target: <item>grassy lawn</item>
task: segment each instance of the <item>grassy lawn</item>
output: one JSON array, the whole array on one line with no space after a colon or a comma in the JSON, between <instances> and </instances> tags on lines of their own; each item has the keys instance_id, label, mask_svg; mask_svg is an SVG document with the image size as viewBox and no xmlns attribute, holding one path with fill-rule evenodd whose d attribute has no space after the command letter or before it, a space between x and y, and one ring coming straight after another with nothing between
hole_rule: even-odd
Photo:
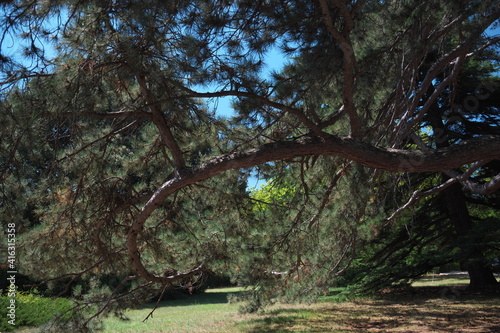
<instances>
[{"instance_id":1,"label":"grassy lawn","mask_svg":"<svg viewBox=\"0 0 500 333\"><path fill-rule=\"evenodd\" d=\"M464 290L468 281L466 276L447 276L438 275L425 277L413 285L417 288L412 292L387 293L376 299L360 299L339 303L329 302L327 297L312 305L276 305L259 314L242 314L238 312L239 304L228 303L227 295L241 291L236 288L208 290L206 294L194 296L180 300L162 302L151 318L143 322L155 305L149 305L126 313L128 320L124 321L116 318L110 318L105 321L106 332L146 332L150 333L167 332L243 332L249 333L262 332L440 332L475 332L479 333L500 332L500 297L477 295Z\"/></svg>"},{"instance_id":2,"label":"grassy lawn","mask_svg":"<svg viewBox=\"0 0 500 333\"><path fill-rule=\"evenodd\" d=\"M430 274L420 278L420 279L412 284L415 287L420 287L441 286L464 286L464 287L468 285L469 281L468 275L459 273L455 274L449 273L451 274Z\"/></svg>"},{"instance_id":3,"label":"grassy lawn","mask_svg":"<svg viewBox=\"0 0 500 333\"><path fill-rule=\"evenodd\" d=\"M235 326L240 324L244 326L243 322L252 316L246 315L242 315L238 313L239 304L230 304L227 297L231 294L239 292L242 288L228 288L226 289L218 289L208 290L204 294L192 296L182 299L161 302L150 318L144 322L143 321L153 309L156 304L149 304L134 310L127 311L126 315L128 319L124 321L117 318L110 318L105 321L106 328L106 332L221 332L235 332Z\"/></svg>"}]
</instances>

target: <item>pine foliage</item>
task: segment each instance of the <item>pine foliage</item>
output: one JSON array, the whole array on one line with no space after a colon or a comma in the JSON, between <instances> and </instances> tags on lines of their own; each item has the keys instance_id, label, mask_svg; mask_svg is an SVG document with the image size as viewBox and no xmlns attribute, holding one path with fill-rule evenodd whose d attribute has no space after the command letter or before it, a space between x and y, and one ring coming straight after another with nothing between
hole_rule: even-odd
<instances>
[{"instance_id":1,"label":"pine foliage","mask_svg":"<svg viewBox=\"0 0 500 333\"><path fill-rule=\"evenodd\" d=\"M473 237L467 243L496 255L492 238L474 238L485 230L497 232L499 139L498 126L498 37L485 34L489 27L498 25L499 9L494 0L470 1L210 0L16 1L0 3L2 34L0 38L0 217L3 224L16 223L21 272L71 294L82 308L97 306L96 314L107 314L134 303L148 301L170 287L189 289L210 274L230 275L233 282L252 287L248 310L254 310L275 300L310 301L327 290L351 267L370 267L373 277L385 274L390 282L413 277L465 253L454 249L464 236ZM479 222L472 233L448 239L450 227L439 207L439 194L405 205L415 191L436 194L449 179L466 187L472 217ZM222 117L216 105L228 98L235 116ZM268 181L263 188L248 190L248 179L255 175ZM414 207L411 217L394 218L404 207ZM269 64L269 54L280 54L280 64ZM412 268L406 276L395 274L403 267ZM438 252L447 249L453 255L444 259ZM396 264L379 263L382 257ZM17 45L13 53L9 43Z\"/></svg>"}]
</instances>

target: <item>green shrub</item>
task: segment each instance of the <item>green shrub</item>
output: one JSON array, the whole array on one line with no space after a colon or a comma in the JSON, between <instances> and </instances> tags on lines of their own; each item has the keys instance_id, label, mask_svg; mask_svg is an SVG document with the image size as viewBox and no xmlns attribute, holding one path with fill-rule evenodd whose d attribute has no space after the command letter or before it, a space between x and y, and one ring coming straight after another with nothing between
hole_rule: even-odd
<instances>
[{"instance_id":1,"label":"green shrub","mask_svg":"<svg viewBox=\"0 0 500 333\"><path fill-rule=\"evenodd\" d=\"M63 298L59 298L53 299L41 296L36 293L18 292L15 298L16 302L15 317L15 326L9 323L8 311L7 307L10 305L11 298L4 294L0 295L0 315L2 319L0 322L0 332L6 332L15 330L25 326L32 327L41 325L46 323L56 316L61 316L64 318L69 318L71 314L72 303L70 300Z\"/></svg>"}]
</instances>

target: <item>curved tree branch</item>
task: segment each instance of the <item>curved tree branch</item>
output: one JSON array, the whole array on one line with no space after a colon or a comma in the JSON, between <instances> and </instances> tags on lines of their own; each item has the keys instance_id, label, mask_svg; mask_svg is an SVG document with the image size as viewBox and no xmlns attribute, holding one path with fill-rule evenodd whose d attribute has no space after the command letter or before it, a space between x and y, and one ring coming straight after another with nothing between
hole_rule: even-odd
<instances>
[{"instance_id":1,"label":"curved tree branch","mask_svg":"<svg viewBox=\"0 0 500 333\"><path fill-rule=\"evenodd\" d=\"M391 216L386 219L386 222L390 222L398 216L404 211L415 204L422 199L429 196L433 195L442 191L454 184L461 181L466 179L475 171L483 165L484 165L484 161L478 161L471 166L464 174L457 177L448 179L447 181L424 192L417 190L413 192L409 200L402 206L397 209Z\"/></svg>"},{"instance_id":2,"label":"curved tree branch","mask_svg":"<svg viewBox=\"0 0 500 333\"><path fill-rule=\"evenodd\" d=\"M453 179L457 179L465 189L475 194L484 195L492 194L493 193L500 189L500 174L496 175L492 179L485 183L479 183L472 181L463 175L460 174L452 170L446 170L442 172L447 175Z\"/></svg>"},{"instance_id":3,"label":"curved tree branch","mask_svg":"<svg viewBox=\"0 0 500 333\"><path fill-rule=\"evenodd\" d=\"M486 161L500 158L500 136L484 136L445 148L426 151L416 150L406 150L376 147L349 137L330 136L326 138L311 137L298 141L284 141L267 144L257 148L216 157L200 165L184 169L173 175L159 187L137 216L129 230L127 238L127 247L133 266L142 277L149 281L160 283L169 283L198 273L204 270L203 264L191 271L166 277L161 277L153 275L143 266L137 240L147 219L163 202L170 195L187 186L210 178L229 170L245 168L262 164L267 162L307 156L338 156L354 161L368 167L395 172L411 172L440 171L461 166L465 164L481 160Z\"/></svg>"}]
</instances>

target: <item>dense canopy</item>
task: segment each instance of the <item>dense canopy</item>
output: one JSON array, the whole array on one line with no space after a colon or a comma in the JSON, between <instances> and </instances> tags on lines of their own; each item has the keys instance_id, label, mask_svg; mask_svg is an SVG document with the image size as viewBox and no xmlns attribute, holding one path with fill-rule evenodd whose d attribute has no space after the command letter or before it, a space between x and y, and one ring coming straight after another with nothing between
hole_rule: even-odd
<instances>
[{"instance_id":1,"label":"dense canopy","mask_svg":"<svg viewBox=\"0 0 500 333\"><path fill-rule=\"evenodd\" d=\"M498 234L500 173L498 46L500 38L492 29L498 26L500 9L496 0L468 1L261 0L31 1L1 2L0 107L0 211L2 223L16 223L21 250L19 270L35 279L49 281L64 276L68 291L83 278L112 275L119 281L80 304L99 300L111 308L113 298L123 299L144 289L190 283L209 273L229 275L234 281L254 287L255 307L276 295L289 299L320 294L359 257L366 245L384 235L387 246L404 242L399 227L410 224L429 230L443 219L458 227L441 229L465 237L472 223L488 221L490 235ZM469 273L481 270L481 283L490 283L492 275L485 267L486 258L495 255L483 246L499 246L492 240L467 252L453 242ZM432 204L430 199L448 191L474 200L479 213L458 211L452 205ZM259 190L249 188L257 177L268 182ZM455 215L474 216L459 226ZM427 232L421 239L429 245L435 234ZM434 266L430 264L414 272L415 276Z\"/></svg>"}]
</instances>

